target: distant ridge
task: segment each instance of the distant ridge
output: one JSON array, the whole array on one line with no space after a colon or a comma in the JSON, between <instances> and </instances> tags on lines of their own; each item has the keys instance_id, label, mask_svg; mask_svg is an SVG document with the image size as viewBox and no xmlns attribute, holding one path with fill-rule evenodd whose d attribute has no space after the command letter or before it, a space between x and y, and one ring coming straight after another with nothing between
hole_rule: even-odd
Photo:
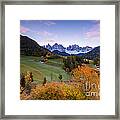
<instances>
[{"instance_id":1,"label":"distant ridge","mask_svg":"<svg viewBox=\"0 0 120 120\"><path fill-rule=\"evenodd\" d=\"M96 47L94 49L87 53L83 54L79 53L81 54L77 54L77 56L81 56L85 58L93 60L97 58L100 58L100 46Z\"/></svg>"},{"instance_id":2,"label":"distant ridge","mask_svg":"<svg viewBox=\"0 0 120 120\"><path fill-rule=\"evenodd\" d=\"M65 52L61 52L57 50L54 50L52 53L63 56L69 56L71 55Z\"/></svg>"}]
</instances>

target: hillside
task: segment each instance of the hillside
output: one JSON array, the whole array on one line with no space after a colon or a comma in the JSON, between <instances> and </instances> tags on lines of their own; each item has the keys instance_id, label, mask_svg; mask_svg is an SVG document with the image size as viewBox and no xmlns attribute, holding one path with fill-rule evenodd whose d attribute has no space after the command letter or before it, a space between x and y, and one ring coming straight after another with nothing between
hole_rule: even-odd
<instances>
[{"instance_id":1,"label":"hillside","mask_svg":"<svg viewBox=\"0 0 120 120\"><path fill-rule=\"evenodd\" d=\"M46 56L47 54L51 54L51 53L48 49L44 48L37 43L37 42L26 36L24 36L20 35L20 53L21 55L34 56Z\"/></svg>"},{"instance_id":2,"label":"hillside","mask_svg":"<svg viewBox=\"0 0 120 120\"><path fill-rule=\"evenodd\" d=\"M52 53L62 56L69 56L71 55L65 52L61 52L57 50L54 50Z\"/></svg>"},{"instance_id":3,"label":"hillside","mask_svg":"<svg viewBox=\"0 0 120 120\"><path fill-rule=\"evenodd\" d=\"M90 52L83 54L82 55L81 53L76 55L81 56L85 58L93 60L93 59L100 58L100 46L99 46L97 47L96 47L92 50Z\"/></svg>"}]
</instances>

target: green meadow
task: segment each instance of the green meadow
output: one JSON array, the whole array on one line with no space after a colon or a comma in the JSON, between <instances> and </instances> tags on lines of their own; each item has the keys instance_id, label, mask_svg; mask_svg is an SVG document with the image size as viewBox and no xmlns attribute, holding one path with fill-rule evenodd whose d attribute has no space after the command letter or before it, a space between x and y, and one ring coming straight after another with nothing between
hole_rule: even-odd
<instances>
[{"instance_id":1,"label":"green meadow","mask_svg":"<svg viewBox=\"0 0 120 120\"><path fill-rule=\"evenodd\" d=\"M70 79L70 75L64 71L62 67L63 67L63 64L62 59L58 58L59 59L47 59L49 60L45 63L40 62L40 57L26 56L21 56L20 59L20 72L23 73L27 72L28 71L32 72L33 76L33 80L37 82L38 83L42 83L44 79L45 76L48 82L55 81L60 81L59 78L59 74L63 75L62 76L62 79L63 81L68 80Z\"/></svg>"}]
</instances>

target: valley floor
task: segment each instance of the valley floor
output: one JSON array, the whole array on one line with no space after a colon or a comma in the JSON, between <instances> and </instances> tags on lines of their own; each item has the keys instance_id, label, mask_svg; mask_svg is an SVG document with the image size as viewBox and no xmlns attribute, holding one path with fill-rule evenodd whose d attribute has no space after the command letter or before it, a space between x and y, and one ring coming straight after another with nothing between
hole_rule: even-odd
<instances>
[{"instance_id":1,"label":"valley floor","mask_svg":"<svg viewBox=\"0 0 120 120\"><path fill-rule=\"evenodd\" d=\"M59 74L63 75L62 76L62 79L63 81L68 80L71 78L69 74L64 71L62 67L63 67L63 64L61 59L50 59L45 63L40 62L39 57L27 56L21 56L20 61L20 72L22 73L26 73L24 72L29 71L33 73L33 77L34 81L35 81L39 83L43 82L44 77L46 77L47 81L51 82L52 81L59 81Z\"/></svg>"},{"instance_id":2,"label":"valley floor","mask_svg":"<svg viewBox=\"0 0 120 120\"><path fill-rule=\"evenodd\" d=\"M98 100L100 99L99 92L100 71L96 69L95 65L91 64L83 64L80 68L79 64L78 67L73 69L70 73L65 72L65 70L63 68L63 63L62 58L50 59L49 59L45 62L41 62L40 59L40 57L26 56L21 56L20 61L20 72L23 73L31 72L33 76L33 82L29 84L25 84L27 85L25 87L21 87L21 94L20 96L21 100L46 100ZM25 75L29 78L25 78L25 79L29 79L30 75L27 76L27 74ZM61 74L62 78L60 80L60 76ZM84 90L83 88L84 86Z\"/></svg>"}]
</instances>

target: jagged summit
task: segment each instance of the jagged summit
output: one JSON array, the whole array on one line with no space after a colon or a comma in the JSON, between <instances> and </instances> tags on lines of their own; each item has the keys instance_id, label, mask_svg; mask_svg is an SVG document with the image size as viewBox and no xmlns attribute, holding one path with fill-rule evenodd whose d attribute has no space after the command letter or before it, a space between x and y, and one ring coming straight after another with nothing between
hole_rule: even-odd
<instances>
[{"instance_id":1,"label":"jagged summit","mask_svg":"<svg viewBox=\"0 0 120 120\"><path fill-rule=\"evenodd\" d=\"M45 46L45 44L43 47L51 51L51 52L56 50L60 52L65 52L69 54L73 54L86 53L92 50L93 48L89 46L84 47L80 47L80 46L75 44L73 45L69 45L68 47L64 47L62 44L54 43L56 44L52 45L49 44Z\"/></svg>"}]
</instances>

